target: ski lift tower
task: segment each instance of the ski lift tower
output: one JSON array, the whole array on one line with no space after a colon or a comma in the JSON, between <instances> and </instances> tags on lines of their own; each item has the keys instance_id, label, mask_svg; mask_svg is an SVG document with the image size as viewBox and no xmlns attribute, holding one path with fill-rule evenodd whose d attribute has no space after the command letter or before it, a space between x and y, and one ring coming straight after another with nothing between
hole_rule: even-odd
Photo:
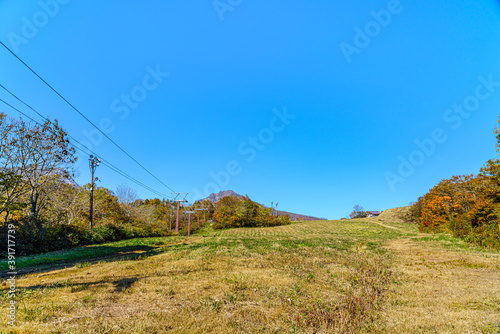
<instances>
[{"instance_id":1,"label":"ski lift tower","mask_svg":"<svg viewBox=\"0 0 500 334\"><path fill-rule=\"evenodd\" d=\"M206 211L210 210L206 207L204 206L196 209L194 210L196 211L204 211L204 224L206 224ZM197 216L198 220L198 226L200 226L199 214L199 212Z\"/></svg>"},{"instance_id":2,"label":"ski lift tower","mask_svg":"<svg viewBox=\"0 0 500 334\"><path fill-rule=\"evenodd\" d=\"M187 236L190 236L191 222L191 214L193 214L197 212L195 211L186 211L183 213L187 213L188 215L188 229Z\"/></svg>"},{"instance_id":3,"label":"ski lift tower","mask_svg":"<svg viewBox=\"0 0 500 334\"><path fill-rule=\"evenodd\" d=\"M175 233L178 233L179 231L179 220L180 202L185 203L187 202L186 198L188 194L189 193L180 193L172 192L172 195L175 195L173 202L177 202L177 213L176 224Z\"/></svg>"}]
</instances>

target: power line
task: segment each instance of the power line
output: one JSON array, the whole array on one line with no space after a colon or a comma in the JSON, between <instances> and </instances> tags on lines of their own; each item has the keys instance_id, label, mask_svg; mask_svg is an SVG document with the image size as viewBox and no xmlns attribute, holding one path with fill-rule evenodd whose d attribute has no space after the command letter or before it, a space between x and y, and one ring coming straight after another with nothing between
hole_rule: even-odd
<instances>
[{"instance_id":1,"label":"power line","mask_svg":"<svg viewBox=\"0 0 500 334\"><path fill-rule=\"evenodd\" d=\"M105 159L89 149L89 148L82 144L77 140L72 137L69 133L67 136L77 143L85 148L89 152L86 152L81 148L72 143L74 148L87 155L92 153L103 161L101 163L113 171L121 175L140 186L149 191L161 197L166 198L170 198L171 196L166 195L158 191L157 191L134 178L121 170ZM18 112L38 125L43 126L43 125L26 114L0 98L0 102L2 102ZM50 121L42 116L45 120Z\"/></svg>"},{"instance_id":2,"label":"power line","mask_svg":"<svg viewBox=\"0 0 500 334\"><path fill-rule=\"evenodd\" d=\"M47 118L46 118L41 114L25 102L18 97L4 86L1 84L0 83L0 87L6 91L12 96L19 101L29 108L42 118L42 119L47 120ZM2 100L3 102L7 104L6 102ZM18 112L20 112L19 109ZM12 105L11 107L13 108Z\"/></svg>"},{"instance_id":3,"label":"power line","mask_svg":"<svg viewBox=\"0 0 500 334\"><path fill-rule=\"evenodd\" d=\"M86 152L81 148L72 143L74 148L78 150L84 154L88 155L92 153L103 161L102 163L107 167L113 171L125 177L131 181L155 194L165 198L170 198L171 196L166 195L158 191L157 191L134 178L121 170L105 159L101 156L94 152L74 138L68 134L68 137L77 143L85 148L89 152ZM0 101L7 105L21 114L32 121L41 126L43 125L26 114L0 98ZM46 121L51 122L35 110L29 107L39 115Z\"/></svg>"},{"instance_id":4,"label":"power line","mask_svg":"<svg viewBox=\"0 0 500 334\"><path fill-rule=\"evenodd\" d=\"M64 101L82 117L96 129L111 142L117 147L132 160L144 170L164 186L173 192L175 191L167 185L157 177L141 164L114 141L105 133L91 121L81 112L67 100L55 89L39 75L27 64L20 58L1 41L0 40L0 44L8 51L26 67L34 74Z\"/></svg>"},{"instance_id":5,"label":"power line","mask_svg":"<svg viewBox=\"0 0 500 334\"><path fill-rule=\"evenodd\" d=\"M80 151L84 154L93 154L97 157L101 159L103 164L104 165L113 171L125 177L131 181L142 187L147 190L161 197L165 198L169 198L171 197L153 189L124 172L105 159L101 156L89 149L88 147L81 143L73 137L71 135L67 134L70 139L85 148L89 152L86 152L81 148L72 143L74 148ZM52 124L50 120L46 118L28 104L19 98L7 89L2 85L0 83L0 87L7 91L19 101L21 102L36 113L43 119L48 122ZM19 113L40 126L44 126L41 123L35 120L31 117L17 108L13 106L4 100L0 98L0 102L2 102Z\"/></svg>"},{"instance_id":6,"label":"power line","mask_svg":"<svg viewBox=\"0 0 500 334\"><path fill-rule=\"evenodd\" d=\"M159 196L164 198L168 198L170 197L157 191L153 189L139 181L138 181L132 177L113 166L105 162L101 162L101 164L107 167L113 171L121 175L126 178L142 187Z\"/></svg>"},{"instance_id":7,"label":"power line","mask_svg":"<svg viewBox=\"0 0 500 334\"><path fill-rule=\"evenodd\" d=\"M5 104L18 112L22 115L39 125L41 125L42 124L32 118L28 115L19 110L8 103L2 99L0 97L0 101L4 103Z\"/></svg>"}]
</instances>

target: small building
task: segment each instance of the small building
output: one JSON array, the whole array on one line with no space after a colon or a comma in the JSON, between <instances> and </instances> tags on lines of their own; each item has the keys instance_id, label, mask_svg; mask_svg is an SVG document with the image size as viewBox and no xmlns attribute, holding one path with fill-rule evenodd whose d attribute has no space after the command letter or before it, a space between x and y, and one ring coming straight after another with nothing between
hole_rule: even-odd
<instances>
[{"instance_id":1,"label":"small building","mask_svg":"<svg viewBox=\"0 0 500 334\"><path fill-rule=\"evenodd\" d=\"M382 212L383 211L367 211L368 215L367 217L375 217L379 216Z\"/></svg>"}]
</instances>

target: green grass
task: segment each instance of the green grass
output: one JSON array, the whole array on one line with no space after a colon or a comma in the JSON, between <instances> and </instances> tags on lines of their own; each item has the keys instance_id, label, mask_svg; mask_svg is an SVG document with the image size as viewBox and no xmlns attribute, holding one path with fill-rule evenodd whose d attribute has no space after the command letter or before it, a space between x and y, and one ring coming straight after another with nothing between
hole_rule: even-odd
<instances>
[{"instance_id":1,"label":"green grass","mask_svg":"<svg viewBox=\"0 0 500 334\"><path fill-rule=\"evenodd\" d=\"M160 252L164 245L185 239L185 237L156 237L154 238L140 238L124 240L120 241L97 245L93 245L58 251L17 258L16 261L16 268L19 269L36 266L50 265L55 263L74 262L81 260L94 259L110 256L122 255L123 256L133 256L138 252L144 252L148 255L154 254ZM8 267L7 260L5 259L0 261L0 270L5 271ZM78 266L82 266L82 263L73 263Z\"/></svg>"},{"instance_id":2,"label":"green grass","mask_svg":"<svg viewBox=\"0 0 500 334\"><path fill-rule=\"evenodd\" d=\"M437 247L441 247L452 250L459 249L476 252L493 253L499 253L496 251L481 247L478 247L463 240L446 233L439 233L435 234L432 234L424 237L414 238L412 240L420 242L424 242L428 243Z\"/></svg>"},{"instance_id":3,"label":"green grass","mask_svg":"<svg viewBox=\"0 0 500 334\"><path fill-rule=\"evenodd\" d=\"M406 236L417 236L418 229L416 225L396 222L384 221L383 224L396 228L390 229L374 224L368 224L364 221L318 221L313 224L306 222L298 222L285 226L261 228L250 228L214 230L208 225L195 234L213 240L188 245L181 242L187 237L172 237L138 238L47 253L17 258L16 263L16 269L66 263L80 267L88 266L92 263L85 260L95 260L103 258L119 256L132 259L158 254L165 251L187 249L194 250L201 247L207 248L212 250L242 246L252 250L257 244L262 252L270 248L272 244L278 243L285 248L296 249L302 247L329 247L340 250L347 250L357 244L362 245L364 239L370 239L369 248L375 241L379 245L385 240ZM487 250L475 247L459 239L446 234L437 234L412 239L417 241L426 242L452 249L458 248L467 250L487 252ZM7 260L0 260L0 270L8 270Z\"/></svg>"},{"instance_id":4,"label":"green grass","mask_svg":"<svg viewBox=\"0 0 500 334\"><path fill-rule=\"evenodd\" d=\"M17 259L27 268L45 272L21 276L17 282L20 324L17 333L69 332L74 333L208 333L381 333L446 332L452 322L454 332L475 332L494 323L494 314L500 306L500 299L495 298L498 277L493 254L470 254L458 240L445 236L419 234L412 225L382 221L383 225L364 220L302 222L279 227L214 230L207 226L191 237L175 237L134 239ZM55 258L58 263L66 263L68 268L62 271L50 266ZM0 288L2 305L6 305L8 285ZM483 281L479 285L470 280L476 278Z\"/></svg>"},{"instance_id":5,"label":"green grass","mask_svg":"<svg viewBox=\"0 0 500 334\"><path fill-rule=\"evenodd\" d=\"M363 222L351 222L347 224L343 221L315 222L312 228L310 223L302 222L280 227L231 229L215 231L209 226L203 228L196 235L206 237L224 237L224 239L200 244L186 245L182 243L174 244L187 238L185 237L172 237L138 238L53 252L17 258L15 268L20 269L30 267L75 262L71 264L81 267L90 265L84 261L119 255L133 257L138 257L137 252L145 252L144 256L148 256L171 250L189 249L193 250L203 246L214 250L223 247L231 248L240 245L250 249L256 244L263 249L268 249L275 238L281 236L285 239L277 241L283 246L292 248L325 246L343 250L349 249L358 240L369 238L380 240L387 240L404 234L376 225L368 225ZM8 269L7 260L0 260L0 270ZM288 239L288 236L300 235L303 240ZM334 242L325 242L323 235ZM173 244L167 248L163 246ZM267 241L266 236L272 239Z\"/></svg>"}]
</instances>

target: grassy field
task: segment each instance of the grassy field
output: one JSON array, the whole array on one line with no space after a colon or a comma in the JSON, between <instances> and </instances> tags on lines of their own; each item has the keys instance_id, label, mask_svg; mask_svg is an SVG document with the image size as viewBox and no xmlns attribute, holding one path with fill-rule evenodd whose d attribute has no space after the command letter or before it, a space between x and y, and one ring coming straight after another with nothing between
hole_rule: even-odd
<instances>
[{"instance_id":1,"label":"grassy field","mask_svg":"<svg viewBox=\"0 0 500 334\"><path fill-rule=\"evenodd\" d=\"M398 222L396 215L387 214L381 217L350 221L315 221L270 228L239 229L215 231L208 228L191 237L138 239L27 258L19 261L24 274L17 280L17 327L11 328L6 325L8 287L4 281L2 288L2 314L1 331L8 333L330 333L500 333L500 257L498 253L475 249L447 235L428 235L419 233L416 226ZM50 264L51 258L57 258L57 264Z\"/></svg>"}]
</instances>

